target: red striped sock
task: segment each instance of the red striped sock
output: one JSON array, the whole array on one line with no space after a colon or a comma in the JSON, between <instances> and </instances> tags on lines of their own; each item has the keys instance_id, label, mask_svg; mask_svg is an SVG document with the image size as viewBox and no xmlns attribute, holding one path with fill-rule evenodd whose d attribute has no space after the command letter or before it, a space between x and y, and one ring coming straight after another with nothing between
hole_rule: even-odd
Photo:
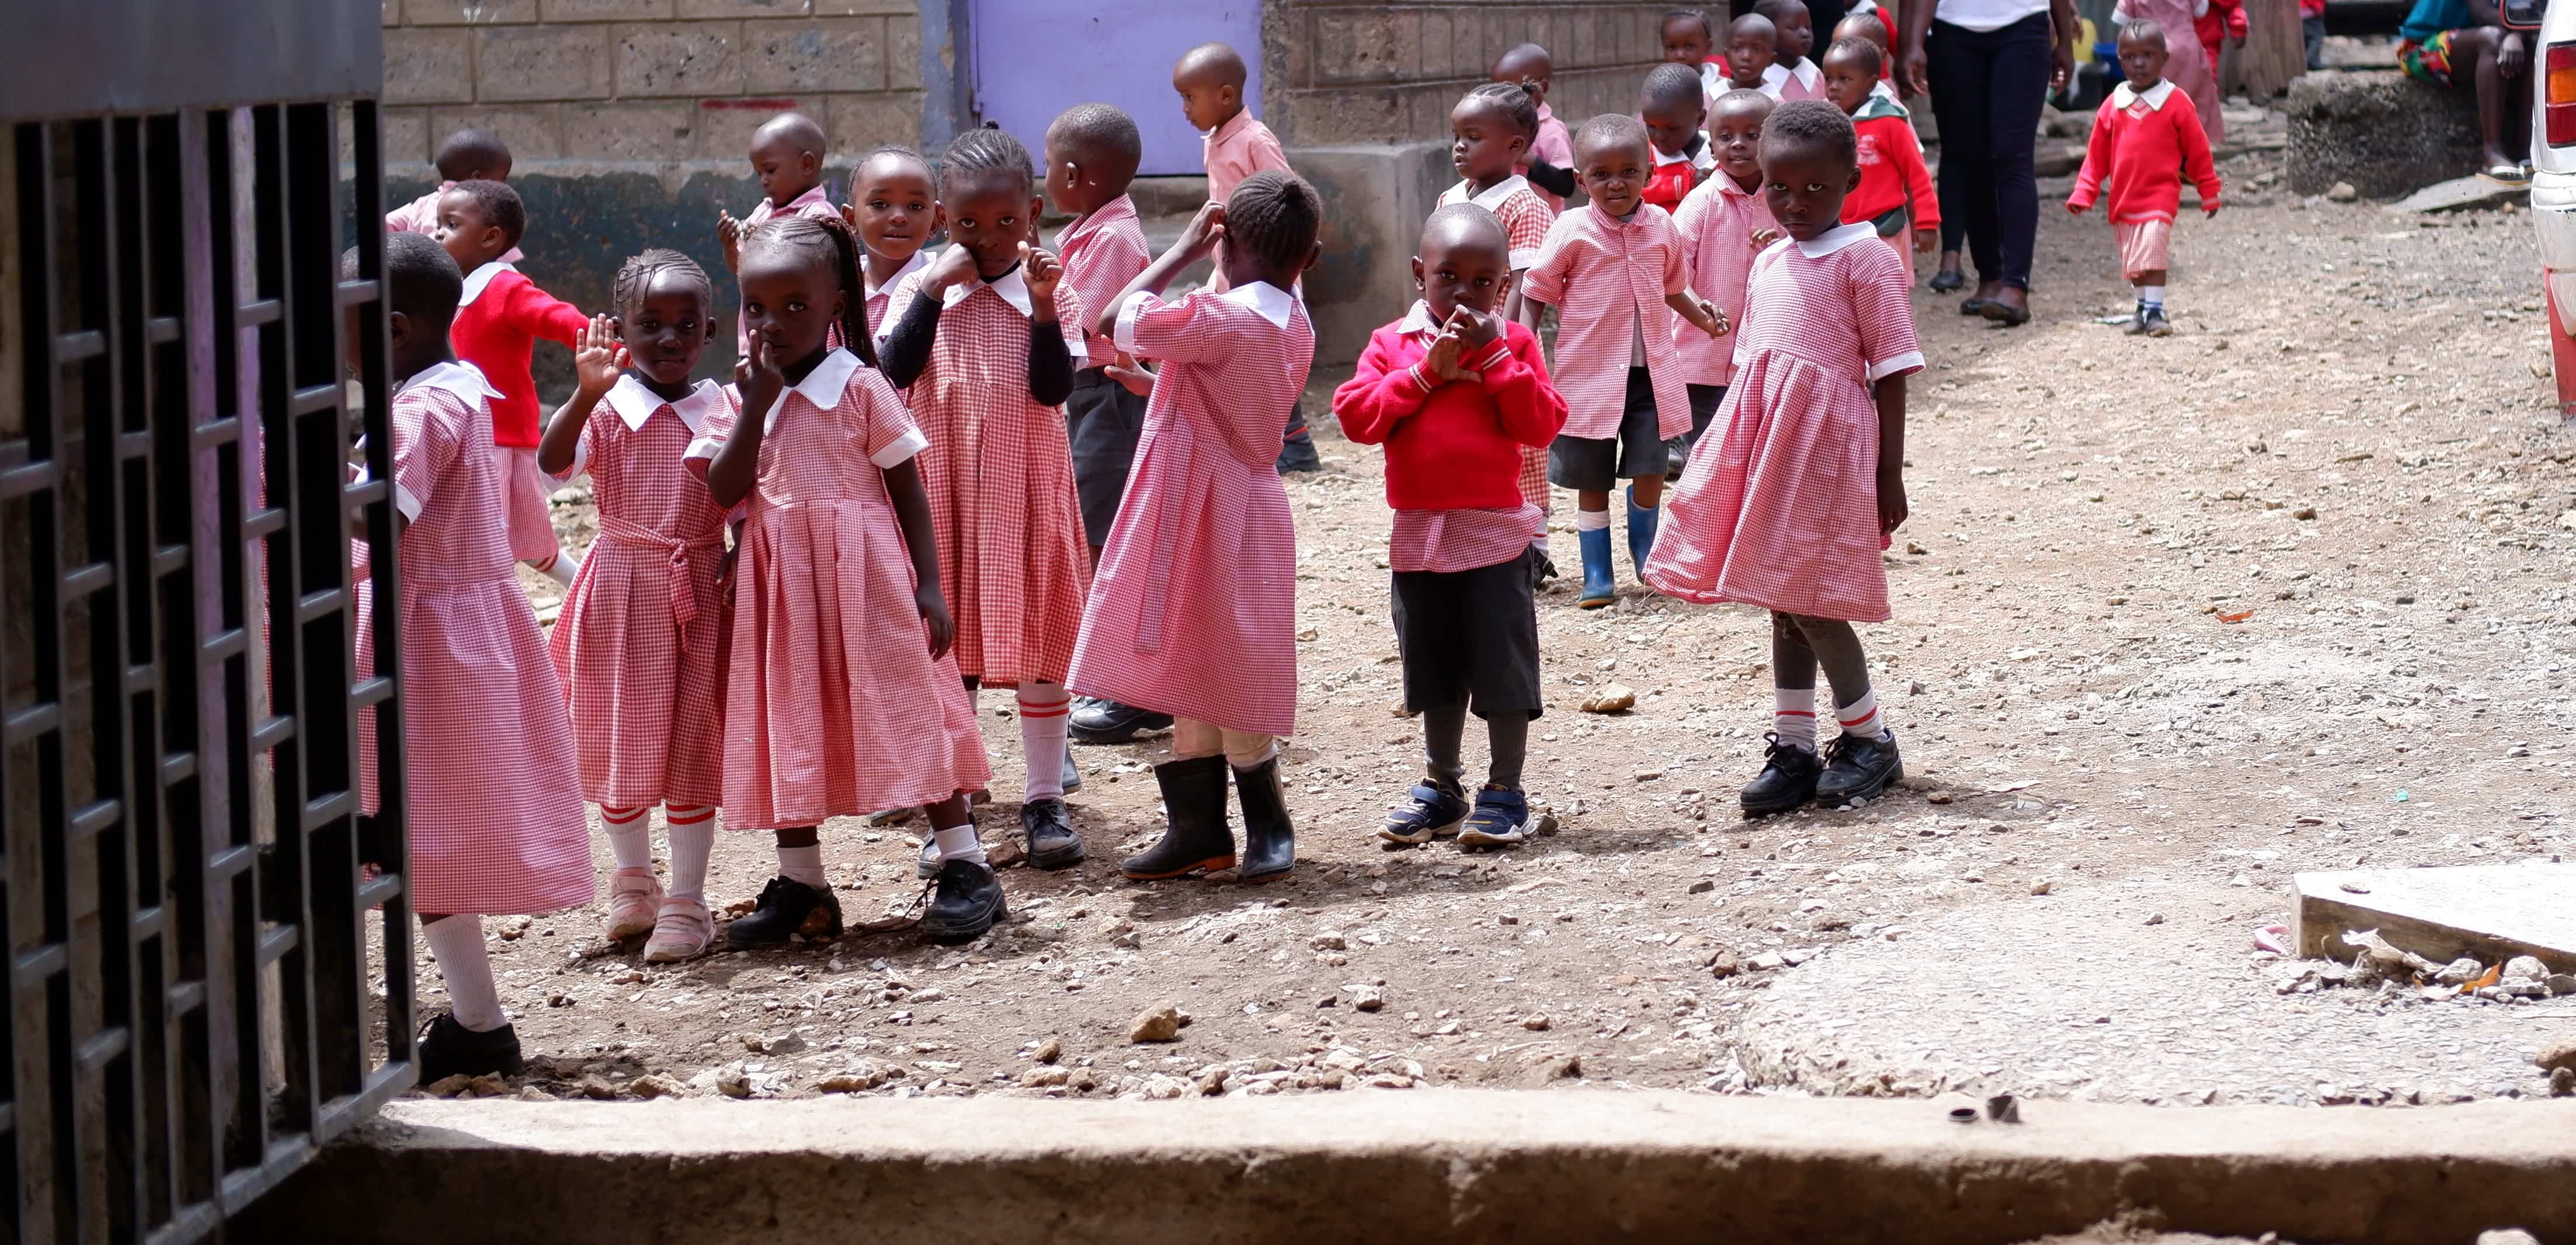
<instances>
[{"instance_id":1,"label":"red striped sock","mask_svg":"<svg viewBox=\"0 0 2576 1245\"><path fill-rule=\"evenodd\" d=\"M649 812L650 806L620 807L602 805L601 815L617 866L622 869L649 869L652 864Z\"/></svg>"},{"instance_id":2,"label":"red striped sock","mask_svg":"<svg viewBox=\"0 0 2576 1245\"><path fill-rule=\"evenodd\" d=\"M1817 750L1817 727L1814 707L1815 693L1813 688L1797 689L1775 687L1774 733L1782 744L1799 747L1812 753Z\"/></svg>"},{"instance_id":3,"label":"red striped sock","mask_svg":"<svg viewBox=\"0 0 2576 1245\"><path fill-rule=\"evenodd\" d=\"M1864 693L1852 703L1837 708L1837 718L1845 734L1866 739L1875 739L1885 733L1874 690Z\"/></svg>"}]
</instances>

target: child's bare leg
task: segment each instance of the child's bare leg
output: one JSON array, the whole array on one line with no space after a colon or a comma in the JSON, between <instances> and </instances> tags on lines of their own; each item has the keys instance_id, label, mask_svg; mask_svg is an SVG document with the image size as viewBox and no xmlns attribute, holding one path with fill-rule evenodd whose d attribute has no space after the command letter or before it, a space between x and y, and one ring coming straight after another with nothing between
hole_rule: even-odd
<instances>
[{"instance_id":1,"label":"child's bare leg","mask_svg":"<svg viewBox=\"0 0 2576 1245\"><path fill-rule=\"evenodd\" d=\"M2502 31L2494 27L2477 27L2451 31L2450 49L2455 65L2464 60L2472 65L2471 84L2478 110L2484 162L2489 168L2516 163L2506 152L2504 145L2505 114L2509 96L2499 57Z\"/></svg>"},{"instance_id":2,"label":"child's bare leg","mask_svg":"<svg viewBox=\"0 0 2576 1245\"><path fill-rule=\"evenodd\" d=\"M1660 474L1636 477L1632 480L1630 494L1632 503L1640 509L1653 509L1659 506L1666 477Z\"/></svg>"},{"instance_id":3,"label":"child's bare leg","mask_svg":"<svg viewBox=\"0 0 2576 1245\"><path fill-rule=\"evenodd\" d=\"M1606 513L1609 507L1609 493L1605 491L1596 491L1582 490L1577 493L1579 511Z\"/></svg>"}]
</instances>

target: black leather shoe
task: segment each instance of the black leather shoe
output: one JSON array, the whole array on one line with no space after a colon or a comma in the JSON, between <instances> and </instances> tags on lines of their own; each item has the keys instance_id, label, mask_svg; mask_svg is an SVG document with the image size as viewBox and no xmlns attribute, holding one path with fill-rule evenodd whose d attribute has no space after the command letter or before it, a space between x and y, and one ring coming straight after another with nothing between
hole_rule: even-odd
<instances>
[{"instance_id":1,"label":"black leather shoe","mask_svg":"<svg viewBox=\"0 0 2576 1245\"><path fill-rule=\"evenodd\" d=\"M1295 863L1294 828L1286 804L1276 755L1252 770L1235 770L1235 782L1244 822L1244 848L1238 867L1238 877L1245 883L1271 882L1289 876Z\"/></svg>"},{"instance_id":2,"label":"black leather shoe","mask_svg":"<svg viewBox=\"0 0 2576 1245\"><path fill-rule=\"evenodd\" d=\"M773 878L763 890L752 913L731 922L725 931L728 948L782 945L799 932L809 937L837 937L842 931L842 914L836 898L828 888L815 888L783 876Z\"/></svg>"},{"instance_id":3,"label":"black leather shoe","mask_svg":"<svg viewBox=\"0 0 2576 1245\"><path fill-rule=\"evenodd\" d=\"M1828 746L1825 768L1816 785L1816 801L1827 807L1836 807L1856 801L1876 798L1904 775L1893 731L1875 738L1858 738L1846 732Z\"/></svg>"},{"instance_id":4,"label":"black leather shoe","mask_svg":"<svg viewBox=\"0 0 2576 1245\"><path fill-rule=\"evenodd\" d=\"M495 1030L479 1033L466 1028L449 1013L442 1013L425 1025L414 1047L419 1086L426 1087L454 1075L478 1076L489 1075L518 1076L524 1071L522 1050L513 1025L506 1024Z\"/></svg>"},{"instance_id":5,"label":"black leather shoe","mask_svg":"<svg viewBox=\"0 0 2576 1245\"><path fill-rule=\"evenodd\" d=\"M1276 473L1283 475L1300 472L1316 472L1321 470L1320 456L1310 436L1297 436L1284 442L1282 450L1276 462Z\"/></svg>"},{"instance_id":6,"label":"black leather shoe","mask_svg":"<svg viewBox=\"0 0 2576 1245\"><path fill-rule=\"evenodd\" d=\"M1141 733L1170 729L1173 724L1172 716L1102 698L1083 698L1076 703L1068 716L1069 732L1075 740L1093 744L1114 744L1128 742Z\"/></svg>"},{"instance_id":7,"label":"black leather shoe","mask_svg":"<svg viewBox=\"0 0 2576 1245\"><path fill-rule=\"evenodd\" d=\"M1822 766L1815 751L1779 741L1777 734L1766 734L1767 749L1765 766L1755 780L1742 789L1739 801L1747 818L1791 811L1801 807L1814 800Z\"/></svg>"},{"instance_id":8,"label":"black leather shoe","mask_svg":"<svg viewBox=\"0 0 2576 1245\"><path fill-rule=\"evenodd\" d=\"M1227 823L1226 776L1228 766L1222 755L1169 762L1154 768L1167 814L1167 830L1154 846L1121 862L1121 874L1134 880L1160 880L1194 872L1228 869L1237 863L1233 835Z\"/></svg>"},{"instance_id":9,"label":"black leather shoe","mask_svg":"<svg viewBox=\"0 0 2576 1245\"><path fill-rule=\"evenodd\" d=\"M946 860L930 885L931 895L919 927L924 939L937 943L968 942L982 935L1007 913L1003 889L994 870L987 865L961 859Z\"/></svg>"},{"instance_id":10,"label":"black leather shoe","mask_svg":"<svg viewBox=\"0 0 2576 1245\"><path fill-rule=\"evenodd\" d=\"M1021 823L1028 844L1029 864L1034 868L1052 870L1070 867L1085 859L1085 845L1071 823L1068 809L1061 799L1030 800L1021 810Z\"/></svg>"},{"instance_id":11,"label":"black leather shoe","mask_svg":"<svg viewBox=\"0 0 2576 1245\"><path fill-rule=\"evenodd\" d=\"M1958 272L1943 271L1937 273L1930 279L1928 286L1931 291L1937 293L1951 293L1966 287L1964 275Z\"/></svg>"}]
</instances>

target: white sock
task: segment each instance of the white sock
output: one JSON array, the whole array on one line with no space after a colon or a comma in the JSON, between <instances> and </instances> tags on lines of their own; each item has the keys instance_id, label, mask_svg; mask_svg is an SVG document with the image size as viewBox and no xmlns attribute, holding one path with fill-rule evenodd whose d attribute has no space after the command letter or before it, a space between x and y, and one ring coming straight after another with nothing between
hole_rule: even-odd
<instances>
[{"instance_id":1,"label":"white sock","mask_svg":"<svg viewBox=\"0 0 2576 1245\"><path fill-rule=\"evenodd\" d=\"M1852 703L1838 707L1837 718L1845 734L1863 738L1882 738L1886 732L1878 711L1874 689L1864 693Z\"/></svg>"},{"instance_id":2,"label":"white sock","mask_svg":"<svg viewBox=\"0 0 2576 1245\"><path fill-rule=\"evenodd\" d=\"M553 579L561 585L568 588L578 573L581 563L577 556L566 550L558 549L554 555L544 561L529 564L533 568Z\"/></svg>"},{"instance_id":3,"label":"white sock","mask_svg":"<svg viewBox=\"0 0 2576 1245\"><path fill-rule=\"evenodd\" d=\"M1815 692L1813 688L1797 689L1775 687L1774 732L1782 744L1798 747L1813 753L1817 750L1817 724L1814 710Z\"/></svg>"},{"instance_id":4,"label":"white sock","mask_svg":"<svg viewBox=\"0 0 2576 1245\"><path fill-rule=\"evenodd\" d=\"M602 820L618 869L651 869L650 805L627 808L601 806Z\"/></svg>"},{"instance_id":5,"label":"white sock","mask_svg":"<svg viewBox=\"0 0 2576 1245\"><path fill-rule=\"evenodd\" d=\"M1017 705L1026 769L1024 796L1025 800L1060 799L1064 795L1062 773L1066 760L1069 701L1061 684L1034 683L1018 689Z\"/></svg>"},{"instance_id":6,"label":"white sock","mask_svg":"<svg viewBox=\"0 0 2576 1245\"><path fill-rule=\"evenodd\" d=\"M694 899L704 903L706 877L716 825L716 810L707 806L672 805L667 810L671 879L665 894L670 897Z\"/></svg>"},{"instance_id":7,"label":"white sock","mask_svg":"<svg viewBox=\"0 0 2576 1245\"><path fill-rule=\"evenodd\" d=\"M1577 510L1577 531L1606 530L1610 527L1610 512L1605 509L1600 511Z\"/></svg>"},{"instance_id":8,"label":"white sock","mask_svg":"<svg viewBox=\"0 0 2576 1245\"><path fill-rule=\"evenodd\" d=\"M2166 287L2161 285L2136 287L2139 299L2143 306L2150 308L2161 309L2165 301Z\"/></svg>"},{"instance_id":9,"label":"white sock","mask_svg":"<svg viewBox=\"0 0 2576 1245\"><path fill-rule=\"evenodd\" d=\"M820 843L803 847L791 847L781 846L776 849L781 875L818 890L827 885L823 870Z\"/></svg>"},{"instance_id":10,"label":"white sock","mask_svg":"<svg viewBox=\"0 0 2576 1245\"><path fill-rule=\"evenodd\" d=\"M423 936L438 966L451 1002L451 1011L458 1023L472 1032L489 1032L510 1023L500 1003L479 915L451 915L423 925Z\"/></svg>"},{"instance_id":11,"label":"white sock","mask_svg":"<svg viewBox=\"0 0 2576 1245\"><path fill-rule=\"evenodd\" d=\"M987 864L987 856L971 820L964 825L934 829L933 836L942 861L962 859L978 864Z\"/></svg>"}]
</instances>

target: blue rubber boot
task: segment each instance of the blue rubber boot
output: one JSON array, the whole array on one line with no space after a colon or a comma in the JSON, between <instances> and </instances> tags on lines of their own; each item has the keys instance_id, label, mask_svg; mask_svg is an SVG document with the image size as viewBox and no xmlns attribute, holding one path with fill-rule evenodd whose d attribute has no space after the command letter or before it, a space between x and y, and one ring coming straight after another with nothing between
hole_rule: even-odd
<instances>
[{"instance_id":1,"label":"blue rubber boot","mask_svg":"<svg viewBox=\"0 0 2576 1245\"><path fill-rule=\"evenodd\" d=\"M1660 508L1641 508L1635 504L1633 485L1627 491L1627 539L1634 566L1642 583L1642 571L1652 551L1659 527Z\"/></svg>"},{"instance_id":2,"label":"blue rubber boot","mask_svg":"<svg viewBox=\"0 0 2576 1245\"><path fill-rule=\"evenodd\" d=\"M1578 531L1583 567L1583 583L1578 603L1581 608L1596 609L1610 605L1615 599L1610 532L1605 528Z\"/></svg>"}]
</instances>

